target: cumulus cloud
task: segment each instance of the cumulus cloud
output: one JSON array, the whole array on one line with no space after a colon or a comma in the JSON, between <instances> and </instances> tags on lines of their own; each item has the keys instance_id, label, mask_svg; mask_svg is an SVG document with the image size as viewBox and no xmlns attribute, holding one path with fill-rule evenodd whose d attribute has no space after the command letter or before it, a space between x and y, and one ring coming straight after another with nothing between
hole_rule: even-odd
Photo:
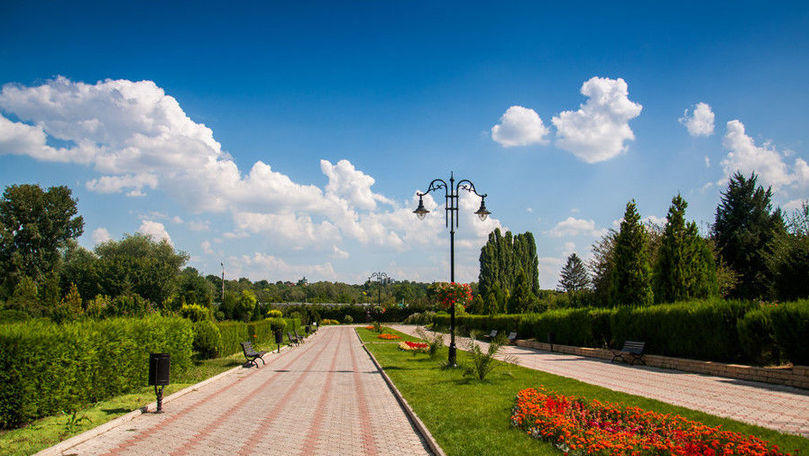
<instances>
[{"instance_id":1,"label":"cumulus cloud","mask_svg":"<svg viewBox=\"0 0 809 456\"><path fill-rule=\"evenodd\" d=\"M341 249L335 245L332 250L332 257L338 259L345 259L349 258L350 254L346 251Z\"/></svg>"},{"instance_id":2,"label":"cumulus cloud","mask_svg":"<svg viewBox=\"0 0 809 456\"><path fill-rule=\"evenodd\" d=\"M297 280L304 276L313 281L325 280L336 281L337 275L332 265L328 262L321 264L290 264L283 259L275 256L257 252L251 256L245 255L238 257L230 257L228 263L236 275L246 276L252 280L264 279L268 277L276 277L282 280Z\"/></svg>"},{"instance_id":3,"label":"cumulus cloud","mask_svg":"<svg viewBox=\"0 0 809 456\"><path fill-rule=\"evenodd\" d=\"M90 84L59 77L32 87L6 83L0 94L0 154L23 154L38 160L72 163L92 168L98 175L84 183L89 190L100 193L123 193L133 197L159 191L196 213L227 213L235 225L222 237L229 240L262 234L278 250L316 248L325 253L347 241L401 251L428 246L441 246L446 243L442 208L429 197L424 201L437 212L419 223L411 212L415 206L413 199L399 203L373 191L374 179L347 160L320 162L320 169L328 181L324 187L294 181L262 160L242 171L216 140L210 128L189 118L175 99L151 81L106 80ZM479 249L490 230L501 225L494 216L481 224L474 216L479 200L465 197L461 201L463 211L457 240L459 248ZM159 239L170 239L164 225L154 220L171 221L167 216L160 218L143 214L141 231ZM191 230L209 230L208 222L183 222Z\"/></svg>"},{"instance_id":4,"label":"cumulus cloud","mask_svg":"<svg viewBox=\"0 0 809 456\"><path fill-rule=\"evenodd\" d=\"M173 246L171 238L165 228L165 226L161 223L148 220L143 220L138 230L139 233L151 237L153 241L159 242L164 240Z\"/></svg>"},{"instance_id":5,"label":"cumulus cloud","mask_svg":"<svg viewBox=\"0 0 809 456\"><path fill-rule=\"evenodd\" d=\"M627 122L640 115L643 106L628 99L628 85L622 78L614 79L594 77L582 84L581 93L589 98L577 111L564 111L551 119L557 130L557 146L572 153L580 159L588 163L595 163L611 159L627 150L626 141L634 140L634 134Z\"/></svg>"},{"instance_id":6,"label":"cumulus cloud","mask_svg":"<svg viewBox=\"0 0 809 456\"><path fill-rule=\"evenodd\" d=\"M591 236L602 236L605 232L605 230L596 228L596 224L593 220L577 219L573 217L568 217L568 218L558 223L557 225L547 232L547 234L553 237L578 236L582 235Z\"/></svg>"},{"instance_id":7,"label":"cumulus cloud","mask_svg":"<svg viewBox=\"0 0 809 456\"><path fill-rule=\"evenodd\" d=\"M685 126L691 136L709 136L713 134L714 130L714 122L715 116L708 104L700 102L694 108L690 115L689 110L685 109L683 116L678 121Z\"/></svg>"},{"instance_id":8,"label":"cumulus cloud","mask_svg":"<svg viewBox=\"0 0 809 456\"><path fill-rule=\"evenodd\" d=\"M94 244L99 244L108 241L113 240L109 232L106 228L100 227L93 231L91 237Z\"/></svg>"},{"instance_id":9,"label":"cumulus cloud","mask_svg":"<svg viewBox=\"0 0 809 456\"><path fill-rule=\"evenodd\" d=\"M800 189L809 186L809 165L801 158L796 158L791 171L784 159L785 158L769 141L759 146L751 137L746 134L744 124L738 120L727 121L726 133L723 139L723 145L729 152L721 163L725 175L717 184L722 185L726 184L730 176L738 171L747 175L754 171L759 177L759 183L765 186L771 186L776 191L788 186Z\"/></svg>"},{"instance_id":10,"label":"cumulus cloud","mask_svg":"<svg viewBox=\"0 0 809 456\"><path fill-rule=\"evenodd\" d=\"M201 243L201 247L203 250L204 254L208 255L212 255L216 252L214 252L209 241L206 240Z\"/></svg>"},{"instance_id":11,"label":"cumulus cloud","mask_svg":"<svg viewBox=\"0 0 809 456\"><path fill-rule=\"evenodd\" d=\"M524 146L535 144L544 144L548 142L545 136L549 133L549 129L544 125L542 119L534 110L520 106L510 106L501 117L498 124L492 127L491 134L493 140L505 147Z\"/></svg>"}]
</instances>

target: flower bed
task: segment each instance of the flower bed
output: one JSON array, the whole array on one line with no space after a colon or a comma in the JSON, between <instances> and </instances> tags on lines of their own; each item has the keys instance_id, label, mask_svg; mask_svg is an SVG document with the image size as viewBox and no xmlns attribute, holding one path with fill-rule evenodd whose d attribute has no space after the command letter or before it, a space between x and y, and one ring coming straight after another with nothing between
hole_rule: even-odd
<instances>
[{"instance_id":1,"label":"flower bed","mask_svg":"<svg viewBox=\"0 0 809 456\"><path fill-rule=\"evenodd\" d=\"M546 391L541 387L525 389L518 393L511 417L512 425L521 429L535 438L552 442L566 454L581 455L619 455L634 456L657 455L707 455L711 456L732 455L771 456L790 455L780 452L778 447L755 437L728 431L686 419L678 415L674 416L616 404L565 396Z\"/></svg>"},{"instance_id":2,"label":"flower bed","mask_svg":"<svg viewBox=\"0 0 809 456\"><path fill-rule=\"evenodd\" d=\"M365 326L364 329L370 330L374 330L376 328L372 325L367 325L369 326Z\"/></svg>"},{"instance_id":3,"label":"flower bed","mask_svg":"<svg viewBox=\"0 0 809 456\"><path fill-rule=\"evenodd\" d=\"M404 341L399 344L399 349L406 351L419 352L425 352L429 349L429 345L427 343Z\"/></svg>"},{"instance_id":4,"label":"flower bed","mask_svg":"<svg viewBox=\"0 0 809 456\"><path fill-rule=\"evenodd\" d=\"M400 339L400 336L395 335L391 334L381 334L377 336L379 339L390 340L395 340Z\"/></svg>"}]
</instances>

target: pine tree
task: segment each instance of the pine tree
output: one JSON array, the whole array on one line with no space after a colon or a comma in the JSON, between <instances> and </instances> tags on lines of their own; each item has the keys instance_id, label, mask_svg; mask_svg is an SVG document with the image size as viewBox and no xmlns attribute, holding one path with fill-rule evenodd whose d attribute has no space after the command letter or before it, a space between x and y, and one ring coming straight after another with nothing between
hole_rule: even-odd
<instances>
[{"instance_id":1,"label":"pine tree","mask_svg":"<svg viewBox=\"0 0 809 456\"><path fill-rule=\"evenodd\" d=\"M560 274L559 288L567 292L575 292L587 288L590 282L588 274L583 262L574 251L567 259L567 261Z\"/></svg>"},{"instance_id":2,"label":"pine tree","mask_svg":"<svg viewBox=\"0 0 809 456\"><path fill-rule=\"evenodd\" d=\"M508 300L508 314L531 312L534 309L537 299L531 290L531 284L526 273L521 268L517 274L513 293Z\"/></svg>"},{"instance_id":3,"label":"pine tree","mask_svg":"<svg viewBox=\"0 0 809 456\"><path fill-rule=\"evenodd\" d=\"M738 274L739 281L730 296L735 298L750 299L769 297L772 275L767 266L767 255L773 241L785 231L780 209L772 210L772 192L770 187L765 191L761 185L757 186L757 177L754 172L748 179L738 172L731 177L727 190L721 194L721 200L716 210L715 222L713 228L713 235L719 253L730 268Z\"/></svg>"},{"instance_id":4,"label":"pine tree","mask_svg":"<svg viewBox=\"0 0 809 456\"><path fill-rule=\"evenodd\" d=\"M625 212L616 241L614 251L614 266L610 277L609 300L611 305L616 306L624 305L639 306L648 305L652 303L651 271L648 259L648 249L645 229L640 222L640 216L637 211L636 204L633 200L627 203Z\"/></svg>"},{"instance_id":5,"label":"pine tree","mask_svg":"<svg viewBox=\"0 0 809 456\"><path fill-rule=\"evenodd\" d=\"M673 198L669 209L656 263L654 278L654 297L656 302L672 302L694 298L701 298L717 294L716 267L712 254L705 240L699 236L695 222L685 222L685 212L688 204L679 194Z\"/></svg>"}]
</instances>

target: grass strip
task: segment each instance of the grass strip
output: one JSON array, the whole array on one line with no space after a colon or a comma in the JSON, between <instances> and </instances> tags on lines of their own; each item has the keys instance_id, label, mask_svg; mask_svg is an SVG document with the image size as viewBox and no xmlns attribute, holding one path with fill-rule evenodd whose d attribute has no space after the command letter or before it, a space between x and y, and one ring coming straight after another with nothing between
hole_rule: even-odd
<instances>
[{"instance_id":1,"label":"grass strip","mask_svg":"<svg viewBox=\"0 0 809 456\"><path fill-rule=\"evenodd\" d=\"M402 341L417 341L421 340L418 338L393 329L388 327L384 327L384 334L392 334L400 337L400 339L396 339L395 341L381 339L377 336L381 334L373 330L366 329L365 327L359 327L355 329L363 342L370 343L385 343L389 344L393 341L397 344Z\"/></svg>"},{"instance_id":2,"label":"grass strip","mask_svg":"<svg viewBox=\"0 0 809 456\"><path fill-rule=\"evenodd\" d=\"M77 422L73 423L70 415L59 415L42 418L18 429L0 431L0 454L11 456L23 456L32 454L133 411L155 401L154 388L149 386L129 394L117 396L94 404L76 413ZM171 377L172 383L166 386L164 392L165 397L244 363L244 357L241 352L226 357L195 361L192 367ZM255 349L268 351L276 349L276 344L264 344Z\"/></svg>"},{"instance_id":3,"label":"grass strip","mask_svg":"<svg viewBox=\"0 0 809 456\"><path fill-rule=\"evenodd\" d=\"M396 345L368 343L367 346L419 417L425 424L447 455L562 455L560 451L548 443L533 439L510 425L510 415L517 392L525 388L543 386L561 394L620 403L666 414L675 414L713 426L721 425L724 429L758 437L777 445L785 451L792 452L797 449L803 454L809 453L809 439L787 434L638 396L615 391L559 376L497 361L495 370L482 382L463 375L463 369L442 369L441 364L446 362L447 350L443 349L434 361L425 355L414 356L398 349ZM461 366L471 364L468 352L458 350L458 362Z\"/></svg>"}]
</instances>

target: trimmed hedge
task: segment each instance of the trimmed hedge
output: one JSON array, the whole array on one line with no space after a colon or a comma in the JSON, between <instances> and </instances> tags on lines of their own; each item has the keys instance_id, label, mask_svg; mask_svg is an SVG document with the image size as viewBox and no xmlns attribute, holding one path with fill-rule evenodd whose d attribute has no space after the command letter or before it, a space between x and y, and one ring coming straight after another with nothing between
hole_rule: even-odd
<instances>
[{"instance_id":1,"label":"trimmed hedge","mask_svg":"<svg viewBox=\"0 0 809 456\"><path fill-rule=\"evenodd\" d=\"M281 326L280 320L284 322L282 331L292 331L297 330L300 334L301 328L301 321L297 318L285 318L281 319L273 318L247 323L236 321L231 321L219 322L216 324L219 329L222 341L222 345L219 354L226 356L243 351L242 350L240 343L246 341L250 341L256 344L274 342L273 325L277 327Z\"/></svg>"},{"instance_id":2,"label":"trimmed hedge","mask_svg":"<svg viewBox=\"0 0 809 456\"><path fill-rule=\"evenodd\" d=\"M788 361L801 365L809 365L809 345L805 342L809 329L809 299L778 305L767 305L754 302L732 301L710 299L642 307L557 309L538 314L497 315L493 317L476 315L456 316L456 326L462 332L474 329L488 332L494 329L510 331L516 330L521 338L533 338L539 341L566 345L592 347L621 347L626 340L645 341L647 353L676 357L725 362L766 363ZM438 326L449 327L449 315L437 314L433 320Z\"/></svg>"},{"instance_id":3,"label":"trimmed hedge","mask_svg":"<svg viewBox=\"0 0 809 456\"><path fill-rule=\"evenodd\" d=\"M193 333L191 322L182 318L151 315L143 318L117 318L99 321L85 321L63 324L38 321L0 325L0 427L18 426L34 419L64 411L74 410L86 404L128 392L147 384L149 352L166 352L170 354L173 373L186 369L191 365Z\"/></svg>"}]
</instances>

